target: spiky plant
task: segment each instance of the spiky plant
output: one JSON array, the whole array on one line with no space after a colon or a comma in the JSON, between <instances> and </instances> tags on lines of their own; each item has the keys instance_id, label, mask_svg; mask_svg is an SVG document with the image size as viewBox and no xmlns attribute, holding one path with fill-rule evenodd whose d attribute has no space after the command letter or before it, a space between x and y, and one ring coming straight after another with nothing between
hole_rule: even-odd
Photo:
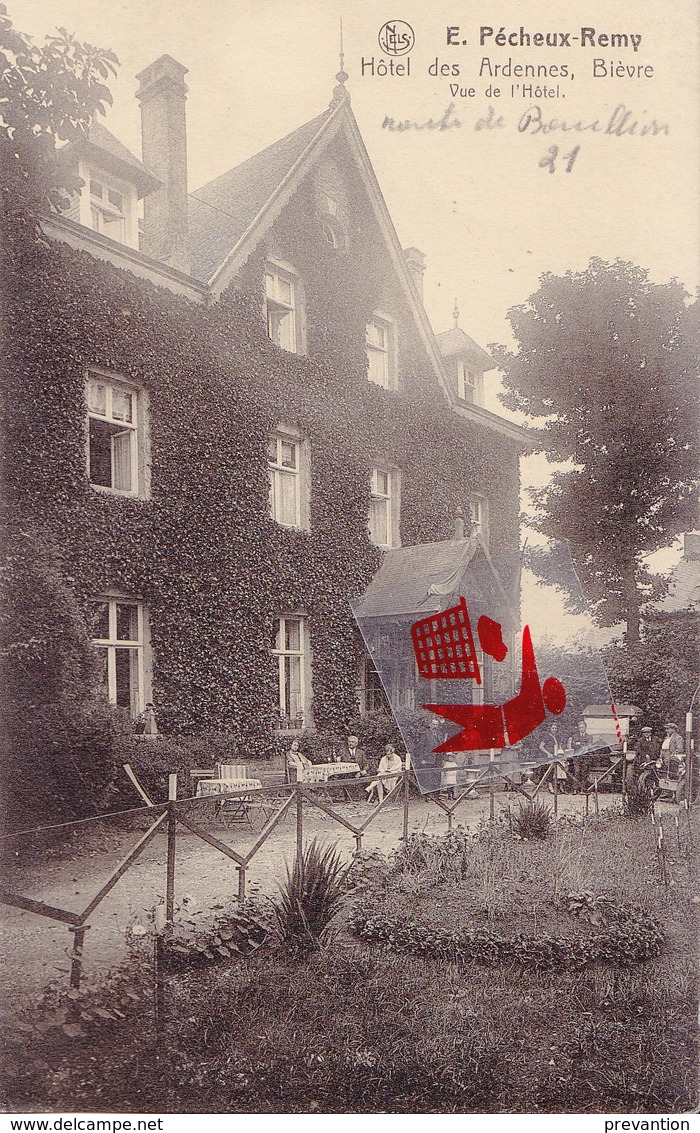
<instances>
[{"instance_id":1,"label":"spiky plant","mask_svg":"<svg viewBox=\"0 0 700 1133\"><path fill-rule=\"evenodd\" d=\"M287 864L285 881L280 887L280 895L274 906L275 914L281 937L286 944L298 950L314 950L319 948L332 920L339 911L344 899L344 881L349 866L342 863L339 853L332 845L324 847L314 838L295 859L292 868Z\"/></svg>"},{"instance_id":2,"label":"spiky plant","mask_svg":"<svg viewBox=\"0 0 700 1133\"><path fill-rule=\"evenodd\" d=\"M653 807L654 799L654 792L642 782L636 779L629 782L623 801L623 811L626 817L637 818L645 817Z\"/></svg>"},{"instance_id":3,"label":"spiky plant","mask_svg":"<svg viewBox=\"0 0 700 1133\"><path fill-rule=\"evenodd\" d=\"M513 833L521 840L539 840L547 838L552 832L552 811L547 805L541 802L530 802L520 806L519 813L513 815L512 822Z\"/></svg>"}]
</instances>

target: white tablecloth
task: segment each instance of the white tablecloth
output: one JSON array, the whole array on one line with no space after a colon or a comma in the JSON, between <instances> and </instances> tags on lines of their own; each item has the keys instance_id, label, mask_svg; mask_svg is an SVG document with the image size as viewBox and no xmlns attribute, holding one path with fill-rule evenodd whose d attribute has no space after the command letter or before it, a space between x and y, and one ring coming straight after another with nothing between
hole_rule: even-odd
<instances>
[{"instance_id":1,"label":"white tablecloth","mask_svg":"<svg viewBox=\"0 0 700 1133\"><path fill-rule=\"evenodd\" d=\"M238 790L249 790L260 789L263 783L258 779L235 779L229 778L217 779L211 778L200 780L197 786L197 796L202 797L216 795L229 791Z\"/></svg>"},{"instance_id":2,"label":"white tablecloth","mask_svg":"<svg viewBox=\"0 0 700 1133\"><path fill-rule=\"evenodd\" d=\"M340 762L315 765L304 769L303 775L299 779L300 782L311 783L327 782L329 778L339 775L343 775L360 774L360 768L358 764L354 762Z\"/></svg>"}]
</instances>

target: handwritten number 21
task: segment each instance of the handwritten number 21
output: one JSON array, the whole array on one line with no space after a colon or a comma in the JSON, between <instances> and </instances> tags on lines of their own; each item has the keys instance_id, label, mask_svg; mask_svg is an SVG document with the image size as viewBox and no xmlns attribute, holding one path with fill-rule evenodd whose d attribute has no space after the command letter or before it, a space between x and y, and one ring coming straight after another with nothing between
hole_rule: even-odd
<instances>
[{"instance_id":1,"label":"handwritten number 21","mask_svg":"<svg viewBox=\"0 0 700 1133\"><path fill-rule=\"evenodd\" d=\"M550 173L555 173L556 169L556 163L559 153L559 147L555 145L549 147L548 154L542 157L539 162L540 168L548 168ZM562 155L562 160L566 160L565 170L568 174L571 172L575 161L581 147L577 145L568 153Z\"/></svg>"}]
</instances>

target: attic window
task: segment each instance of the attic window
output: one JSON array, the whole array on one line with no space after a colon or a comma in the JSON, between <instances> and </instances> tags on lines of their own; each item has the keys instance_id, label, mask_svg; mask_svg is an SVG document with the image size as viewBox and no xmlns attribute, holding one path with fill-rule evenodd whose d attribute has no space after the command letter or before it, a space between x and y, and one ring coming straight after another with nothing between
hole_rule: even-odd
<instances>
[{"instance_id":1,"label":"attic window","mask_svg":"<svg viewBox=\"0 0 700 1133\"><path fill-rule=\"evenodd\" d=\"M102 181L95 179L89 179L91 223L93 229L119 242L125 242L125 226L124 197L122 193Z\"/></svg>"},{"instance_id":2,"label":"attic window","mask_svg":"<svg viewBox=\"0 0 700 1133\"><path fill-rule=\"evenodd\" d=\"M475 402L476 398L477 377L475 372L466 367L464 361L460 359L458 362L458 369L457 373L458 381L458 395L461 401Z\"/></svg>"},{"instance_id":3,"label":"attic window","mask_svg":"<svg viewBox=\"0 0 700 1133\"><path fill-rule=\"evenodd\" d=\"M368 377L370 381L386 389L393 390L397 388L396 342L395 324L389 318L375 314L370 322L366 326L366 346L368 369Z\"/></svg>"},{"instance_id":4,"label":"attic window","mask_svg":"<svg viewBox=\"0 0 700 1133\"><path fill-rule=\"evenodd\" d=\"M271 340L281 349L296 353L303 352L300 345L303 336L302 317L301 286L295 272L287 266L268 261L265 272L265 306L268 334Z\"/></svg>"},{"instance_id":5,"label":"attic window","mask_svg":"<svg viewBox=\"0 0 700 1133\"><path fill-rule=\"evenodd\" d=\"M335 250L342 250L348 247L348 243L347 230L337 216L323 216L321 225L323 236L330 247Z\"/></svg>"}]
</instances>

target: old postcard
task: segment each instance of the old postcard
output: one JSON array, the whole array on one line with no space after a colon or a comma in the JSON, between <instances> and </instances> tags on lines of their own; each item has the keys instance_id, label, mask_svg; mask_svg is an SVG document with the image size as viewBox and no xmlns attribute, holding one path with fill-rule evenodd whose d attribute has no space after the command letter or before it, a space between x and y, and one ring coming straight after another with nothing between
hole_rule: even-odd
<instances>
[{"instance_id":1,"label":"old postcard","mask_svg":"<svg viewBox=\"0 0 700 1133\"><path fill-rule=\"evenodd\" d=\"M698 20L692 0L474 4L221 0L14 0L0 13L4 327L3 846L8 881L1 897L5 1112L17 1114L88 1115L80 1129L177 1129L180 1115L279 1114L466 1114L516 1122L548 1114L636 1115L636 1128L688 1129L697 1103L697 857L700 538L698 527L698 279L700 266Z\"/></svg>"}]
</instances>

